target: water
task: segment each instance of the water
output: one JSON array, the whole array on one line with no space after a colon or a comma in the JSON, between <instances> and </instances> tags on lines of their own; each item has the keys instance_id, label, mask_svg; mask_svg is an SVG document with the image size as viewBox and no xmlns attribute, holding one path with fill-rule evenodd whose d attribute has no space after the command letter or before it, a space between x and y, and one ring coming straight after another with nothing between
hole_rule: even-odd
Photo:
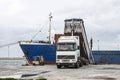
<instances>
[{"instance_id":1,"label":"water","mask_svg":"<svg viewBox=\"0 0 120 80\"><path fill-rule=\"evenodd\" d=\"M22 64L22 60L0 60L0 66L21 66Z\"/></svg>"}]
</instances>

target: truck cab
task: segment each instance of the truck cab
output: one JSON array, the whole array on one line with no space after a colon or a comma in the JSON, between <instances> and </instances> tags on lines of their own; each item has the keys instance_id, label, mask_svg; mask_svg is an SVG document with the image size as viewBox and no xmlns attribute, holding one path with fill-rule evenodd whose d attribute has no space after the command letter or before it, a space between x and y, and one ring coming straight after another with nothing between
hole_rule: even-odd
<instances>
[{"instance_id":1,"label":"truck cab","mask_svg":"<svg viewBox=\"0 0 120 80\"><path fill-rule=\"evenodd\" d=\"M62 66L67 67L72 66L78 68L80 66L82 66L82 64L80 60L80 51L79 46L80 48L79 41L79 37L77 36L61 36L58 40L57 46L56 59L57 68L61 68Z\"/></svg>"}]
</instances>

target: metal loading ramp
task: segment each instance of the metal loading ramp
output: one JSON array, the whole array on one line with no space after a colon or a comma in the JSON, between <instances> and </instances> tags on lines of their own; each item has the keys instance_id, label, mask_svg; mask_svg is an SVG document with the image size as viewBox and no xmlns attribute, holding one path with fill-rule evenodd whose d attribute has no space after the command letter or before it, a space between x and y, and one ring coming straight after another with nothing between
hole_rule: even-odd
<instances>
[{"instance_id":1,"label":"metal loading ramp","mask_svg":"<svg viewBox=\"0 0 120 80\"><path fill-rule=\"evenodd\" d=\"M64 34L66 36L73 36L71 35L75 36L79 36L79 41L80 39L79 43L80 41L79 45L80 43L80 53L81 57L86 59L90 61L90 50L88 42L86 33L83 20L81 19L66 19L65 21Z\"/></svg>"}]
</instances>

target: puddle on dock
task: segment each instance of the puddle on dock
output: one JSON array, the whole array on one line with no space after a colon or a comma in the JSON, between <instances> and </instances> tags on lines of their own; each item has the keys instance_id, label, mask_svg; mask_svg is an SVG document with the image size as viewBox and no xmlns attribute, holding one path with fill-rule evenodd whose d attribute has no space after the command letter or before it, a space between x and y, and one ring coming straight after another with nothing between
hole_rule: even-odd
<instances>
[{"instance_id":1,"label":"puddle on dock","mask_svg":"<svg viewBox=\"0 0 120 80\"><path fill-rule=\"evenodd\" d=\"M44 74L52 71L42 71L42 72L35 74L24 74L23 73L22 78L24 77L28 77L37 76L41 74Z\"/></svg>"},{"instance_id":2,"label":"puddle on dock","mask_svg":"<svg viewBox=\"0 0 120 80\"><path fill-rule=\"evenodd\" d=\"M109 77L105 76L97 76L92 79L96 79L107 80L116 80L116 78Z\"/></svg>"}]
</instances>

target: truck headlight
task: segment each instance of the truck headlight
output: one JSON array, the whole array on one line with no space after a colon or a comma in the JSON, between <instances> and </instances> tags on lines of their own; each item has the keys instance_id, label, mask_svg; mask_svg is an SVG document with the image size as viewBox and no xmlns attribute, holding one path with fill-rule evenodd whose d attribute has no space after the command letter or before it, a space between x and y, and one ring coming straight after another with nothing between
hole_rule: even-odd
<instances>
[{"instance_id":1,"label":"truck headlight","mask_svg":"<svg viewBox=\"0 0 120 80\"><path fill-rule=\"evenodd\" d=\"M57 60L55 61L59 61L61 60Z\"/></svg>"},{"instance_id":2,"label":"truck headlight","mask_svg":"<svg viewBox=\"0 0 120 80\"><path fill-rule=\"evenodd\" d=\"M71 60L74 62L75 62L75 60Z\"/></svg>"},{"instance_id":3,"label":"truck headlight","mask_svg":"<svg viewBox=\"0 0 120 80\"><path fill-rule=\"evenodd\" d=\"M71 60L74 61L76 60Z\"/></svg>"},{"instance_id":4,"label":"truck headlight","mask_svg":"<svg viewBox=\"0 0 120 80\"><path fill-rule=\"evenodd\" d=\"M70 60L70 62L75 62L75 60Z\"/></svg>"}]
</instances>

